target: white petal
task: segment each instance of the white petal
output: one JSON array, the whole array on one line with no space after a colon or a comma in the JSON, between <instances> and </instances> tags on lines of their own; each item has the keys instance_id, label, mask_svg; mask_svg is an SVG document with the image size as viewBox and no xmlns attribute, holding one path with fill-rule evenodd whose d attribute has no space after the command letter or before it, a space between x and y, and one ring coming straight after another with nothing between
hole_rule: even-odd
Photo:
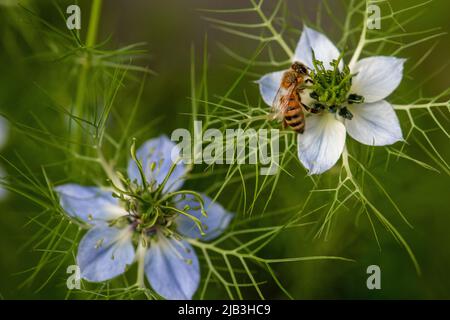
<instances>
[{"instance_id":1,"label":"white petal","mask_svg":"<svg viewBox=\"0 0 450 320\"><path fill-rule=\"evenodd\" d=\"M306 119L305 128L305 132L298 135L298 152L301 163L308 169L310 174L319 174L324 172L331 168L339 159L345 144L346 131L344 125L336 119L333 114L327 113L319 115L312 115Z\"/></svg>"},{"instance_id":2,"label":"white petal","mask_svg":"<svg viewBox=\"0 0 450 320\"><path fill-rule=\"evenodd\" d=\"M302 104L306 105L307 106L312 106L317 100L311 97L312 90L310 89L304 89L300 94Z\"/></svg>"},{"instance_id":3,"label":"white petal","mask_svg":"<svg viewBox=\"0 0 450 320\"><path fill-rule=\"evenodd\" d=\"M345 120L345 124L347 131L351 137L360 142L367 145L380 146L392 144L403 139L401 128L396 113L390 104L384 100L373 103L350 106L349 109L353 115L353 120Z\"/></svg>"},{"instance_id":4,"label":"white petal","mask_svg":"<svg viewBox=\"0 0 450 320\"><path fill-rule=\"evenodd\" d=\"M293 61L297 61L302 62L310 68L313 69L312 56L312 51L313 49L317 60L322 61L326 69L331 69L330 62L333 60L338 58L340 54L339 51L331 41L323 34L305 26L301 36L296 49ZM338 67L343 68L343 62L342 59Z\"/></svg>"},{"instance_id":5,"label":"white petal","mask_svg":"<svg viewBox=\"0 0 450 320\"><path fill-rule=\"evenodd\" d=\"M350 72L358 74L353 78L352 88L350 93L355 93L364 97L366 103L376 102L385 98L393 92L397 88L401 81L403 76L403 65L406 60L393 57L376 56L363 59L357 62L355 66Z\"/></svg>"},{"instance_id":6,"label":"white petal","mask_svg":"<svg viewBox=\"0 0 450 320\"><path fill-rule=\"evenodd\" d=\"M113 278L125 272L128 265L132 264L135 254L131 239L132 233L130 229L119 229L111 227L104 226L100 227L95 227L86 233L79 245L77 257L77 263L80 268L82 278L92 282L102 282Z\"/></svg>"},{"instance_id":7,"label":"white petal","mask_svg":"<svg viewBox=\"0 0 450 320\"><path fill-rule=\"evenodd\" d=\"M264 101L267 105L272 106L280 85L283 74L286 71L279 71L264 75L262 78L257 81L259 85L261 95Z\"/></svg>"}]
</instances>

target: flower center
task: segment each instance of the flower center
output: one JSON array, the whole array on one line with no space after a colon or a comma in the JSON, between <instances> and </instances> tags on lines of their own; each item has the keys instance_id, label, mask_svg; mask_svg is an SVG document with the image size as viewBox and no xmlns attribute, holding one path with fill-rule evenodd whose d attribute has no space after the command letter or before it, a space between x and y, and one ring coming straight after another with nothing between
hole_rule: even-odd
<instances>
[{"instance_id":1,"label":"flower center","mask_svg":"<svg viewBox=\"0 0 450 320\"><path fill-rule=\"evenodd\" d=\"M203 200L200 195L192 191L182 190L170 192L164 189L174 169L175 163L169 171L163 182L159 184L155 181L148 181L141 163L137 158L135 153L134 142L131 148L131 155L137 166L141 177L141 181L136 180L132 181L118 173L121 184L120 187L111 182L112 186L115 190L113 196L119 199L123 207L129 214L110 222L110 224L119 227L131 226L136 235L142 236L147 239L153 237L158 231L162 231L164 235L170 237L172 236L177 237L175 220L180 214L191 218L198 228L200 233L203 234L203 227L199 219L188 212L191 210L201 211L202 214L206 216L203 204ZM185 204L182 209L180 206L182 202L186 203L187 196L191 197L189 203L193 204L198 203L198 208ZM152 172L157 166L156 162L149 165Z\"/></svg>"},{"instance_id":2,"label":"flower center","mask_svg":"<svg viewBox=\"0 0 450 320\"><path fill-rule=\"evenodd\" d=\"M340 71L339 64L342 59L342 55L337 59L330 62L331 69L327 69L322 61L317 60L313 50L313 61L314 69L310 73L313 83L310 88L311 90L310 96L316 101L311 107L316 114L319 111L325 110L332 113L337 113L342 117L349 120L353 118L352 114L347 108L348 104L360 103L364 103L364 97L351 92L353 73L352 75L347 64Z\"/></svg>"},{"instance_id":3,"label":"flower center","mask_svg":"<svg viewBox=\"0 0 450 320\"><path fill-rule=\"evenodd\" d=\"M120 200L128 215L120 218L111 222L111 225L121 226L130 225L136 233L149 237L155 234L157 230L161 230L166 233L172 233L175 228L174 220L178 214L174 209L176 209L172 199L166 199L161 195L155 191L151 191L136 183L128 180L122 181L126 190L118 190L113 195Z\"/></svg>"}]
</instances>

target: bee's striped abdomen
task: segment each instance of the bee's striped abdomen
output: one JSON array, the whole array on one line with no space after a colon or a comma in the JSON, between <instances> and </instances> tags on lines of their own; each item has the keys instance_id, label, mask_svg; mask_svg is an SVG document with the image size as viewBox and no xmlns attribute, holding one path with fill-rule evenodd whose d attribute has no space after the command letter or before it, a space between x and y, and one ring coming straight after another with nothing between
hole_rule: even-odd
<instances>
[{"instance_id":1,"label":"bee's striped abdomen","mask_svg":"<svg viewBox=\"0 0 450 320\"><path fill-rule=\"evenodd\" d=\"M285 112L284 113L284 119L287 125L288 125L295 131L299 133L303 133L305 127L304 114L298 98L293 94L289 97L289 101Z\"/></svg>"}]
</instances>

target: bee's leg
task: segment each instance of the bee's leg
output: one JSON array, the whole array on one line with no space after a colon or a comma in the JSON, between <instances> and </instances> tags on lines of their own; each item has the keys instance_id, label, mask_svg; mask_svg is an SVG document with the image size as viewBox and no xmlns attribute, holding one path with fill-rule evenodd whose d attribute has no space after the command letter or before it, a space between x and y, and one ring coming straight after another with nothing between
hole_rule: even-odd
<instances>
[{"instance_id":1,"label":"bee's leg","mask_svg":"<svg viewBox=\"0 0 450 320\"><path fill-rule=\"evenodd\" d=\"M284 120L283 118L282 124L282 128L285 129L289 126L288 125L285 118Z\"/></svg>"},{"instance_id":2,"label":"bee's leg","mask_svg":"<svg viewBox=\"0 0 450 320\"><path fill-rule=\"evenodd\" d=\"M310 112L311 108L305 104L303 103L301 104L306 111Z\"/></svg>"}]
</instances>

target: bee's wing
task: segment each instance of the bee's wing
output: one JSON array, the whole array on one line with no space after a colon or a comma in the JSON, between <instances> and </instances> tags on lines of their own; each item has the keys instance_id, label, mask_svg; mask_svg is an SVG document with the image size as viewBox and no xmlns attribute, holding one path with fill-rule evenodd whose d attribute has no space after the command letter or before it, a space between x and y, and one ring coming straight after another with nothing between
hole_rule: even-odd
<instances>
[{"instance_id":1,"label":"bee's wing","mask_svg":"<svg viewBox=\"0 0 450 320\"><path fill-rule=\"evenodd\" d=\"M291 95L295 89L295 83L288 88L284 88L280 86L280 88L279 88L272 104L272 111L274 115L275 118L277 118L281 119L283 114L286 110L288 106L289 102L289 99Z\"/></svg>"}]
</instances>

